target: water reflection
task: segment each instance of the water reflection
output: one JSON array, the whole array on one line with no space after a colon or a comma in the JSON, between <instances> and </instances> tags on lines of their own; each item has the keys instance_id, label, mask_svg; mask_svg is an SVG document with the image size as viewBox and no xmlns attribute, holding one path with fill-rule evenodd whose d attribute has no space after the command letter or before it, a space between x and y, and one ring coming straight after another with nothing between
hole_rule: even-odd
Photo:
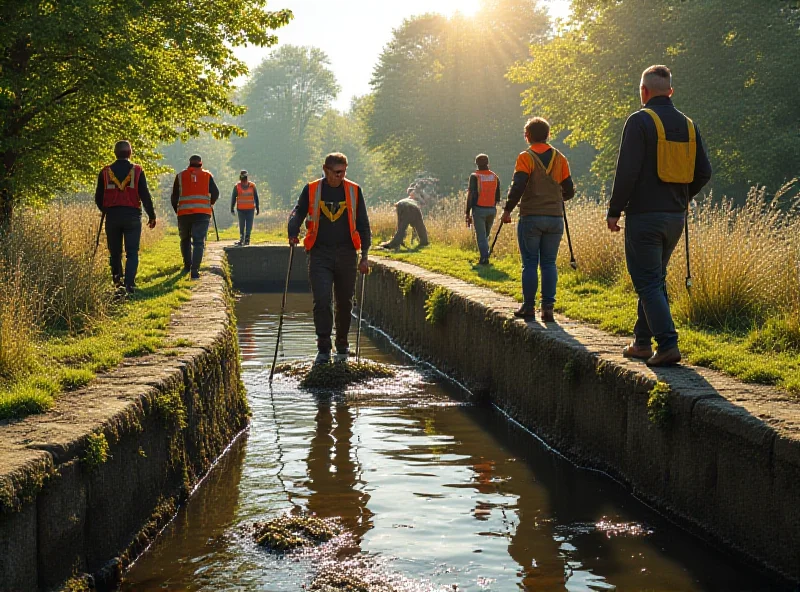
<instances>
[{"instance_id":1,"label":"water reflection","mask_svg":"<svg viewBox=\"0 0 800 592\"><path fill-rule=\"evenodd\" d=\"M353 411L344 401L334 401L330 396L317 396L316 430L310 442L307 461L308 475L306 486L309 491L306 506L308 510L324 518L341 517L343 525L353 534L357 545L361 542L363 535L372 528L372 513L367 506L370 496L364 489L365 485L361 478L361 470L356 456L357 450L353 442L353 427L355 419Z\"/></svg>"},{"instance_id":2,"label":"water reflection","mask_svg":"<svg viewBox=\"0 0 800 592\"><path fill-rule=\"evenodd\" d=\"M255 520L267 520L285 512L311 511L322 517L338 517L352 534L352 545L342 551L348 557L379 559L388 579L394 572L437 587L464 591L553 590L643 590L752 592L780 589L763 577L679 530L633 499L625 490L602 475L576 469L498 413L454 401L454 392L417 367L399 366L397 379L366 385L330 398L299 390L296 383L281 377L270 387L265 369L271 363L280 295L243 297L237 309L245 381L254 418L248 439L233 450L150 551L128 574L127 590L296 590L308 585L316 567L309 561L275 558L240 536L242 526ZM310 299L295 295L284 328L283 359L314 356L314 340ZM362 349L367 357L401 365L404 360L362 336ZM428 590L423 584L397 590Z\"/></svg>"}]
</instances>

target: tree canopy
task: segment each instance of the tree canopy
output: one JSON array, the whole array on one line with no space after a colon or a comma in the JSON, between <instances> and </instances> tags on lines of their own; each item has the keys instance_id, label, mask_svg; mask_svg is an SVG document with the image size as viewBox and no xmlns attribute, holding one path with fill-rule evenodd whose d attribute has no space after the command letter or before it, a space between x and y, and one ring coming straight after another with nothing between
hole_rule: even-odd
<instances>
[{"instance_id":1,"label":"tree canopy","mask_svg":"<svg viewBox=\"0 0 800 592\"><path fill-rule=\"evenodd\" d=\"M113 159L113 142L126 137L133 143L135 159L149 166L155 162L157 144L207 131L217 136L228 136L238 128L220 119L225 114L239 114L243 110L231 100L232 81L247 72L246 65L234 56L232 47L244 44L271 45L278 41L271 31L287 23L292 16L290 10L266 11L266 0L221 0L199 3L171 0L127 2L119 0L35 0L28 2L5 2L0 5L0 138L0 224L10 217L14 205L43 200L93 180L101 163Z\"/></svg>"},{"instance_id":2,"label":"tree canopy","mask_svg":"<svg viewBox=\"0 0 800 592\"><path fill-rule=\"evenodd\" d=\"M335 78L329 67L330 61L323 51L317 48L286 45L276 50L255 69L252 77L241 91L240 101L248 110L237 122L248 131L247 137L234 139L236 167L247 168L254 176L266 179L276 205L287 206L293 202L298 183L304 181L304 174L312 152L309 133L329 108L339 91Z\"/></svg>"},{"instance_id":3,"label":"tree canopy","mask_svg":"<svg viewBox=\"0 0 800 592\"><path fill-rule=\"evenodd\" d=\"M531 58L511 69L510 80L527 85L524 95L525 111L549 117L556 131L566 130L568 144L588 143L599 151L592 170L604 181L612 176L621 129L627 116L639 107L638 89L641 72L651 64L665 63L673 70L674 103L700 126L715 170L714 188L744 194L751 184L765 184L773 191L800 172L800 101L796 99L795 71L800 65L800 33L796 1L781 0L754 5L750 0L573 0L573 16L551 41L531 46Z\"/></svg>"},{"instance_id":4,"label":"tree canopy","mask_svg":"<svg viewBox=\"0 0 800 592\"><path fill-rule=\"evenodd\" d=\"M488 153L492 163L509 172L516 156L524 146L522 131L524 120L519 97L524 87L505 78L508 67L527 56L529 44L541 42L549 30L545 11L536 0L484 0L478 13L472 18L457 14L450 18L435 14L424 15L407 20L397 29L381 55L372 80L373 91L366 109L367 144L372 149L379 150L396 171L408 174L425 169L441 180L441 190L464 188L477 153Z\"/></svg>"}]
</instances>

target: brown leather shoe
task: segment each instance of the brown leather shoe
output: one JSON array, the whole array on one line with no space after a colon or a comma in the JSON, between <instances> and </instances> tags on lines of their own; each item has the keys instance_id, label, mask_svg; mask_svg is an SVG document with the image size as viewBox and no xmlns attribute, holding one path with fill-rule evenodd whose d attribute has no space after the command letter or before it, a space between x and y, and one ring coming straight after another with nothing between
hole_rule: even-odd
<instances>
[{"instance_id":1,"label":"brown leather shoe","mask_svg":"<svg viewBox=\"0 0 800 592\"><path fill-rule=\"evenodd\" d=\"M646 360L650 359L654 354L651 346L636 345L635 342L632 342L623 349L623 356L627 358Z\"/></svg>"},{"instance_id":2,"label":"brown leather shoe","mask_svg":"<svg viewBox=\"0 0 800 592\"><path fill-rule=\"evenodd\" d=\"M646 362L647 365L653 367L659 367L675 365L681 361L681 354L677 346L672 348L664 350L659 349L656 354L649 358Z\"/></svg>"},{"instance_id":3,"label":"brown leather shoe","mask_svg":"<svg viewBox=\"0 0 800 592\"><path fill-rule=\"evenodd\" d=\"M554 309L552 305L548 306L543 306L541 312L541 321L546 323L555 321L554 316Z\"/></svg>"},{"instance_id":4,"label":"brown leather shoe","mask_svg":"<svg viewBox=\"0 0 800 592\"><path fill-rule=\"evenodd\" d=\"M530 319L535 318L535 310L532 308L526 308L523 306L513 313L515 317L526 319Z\"/></svg>"}]
</instances>

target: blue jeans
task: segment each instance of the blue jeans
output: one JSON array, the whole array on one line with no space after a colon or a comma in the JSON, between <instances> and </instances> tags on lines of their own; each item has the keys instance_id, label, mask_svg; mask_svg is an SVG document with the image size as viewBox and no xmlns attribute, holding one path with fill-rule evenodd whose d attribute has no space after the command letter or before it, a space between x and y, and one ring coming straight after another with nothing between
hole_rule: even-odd
<instances>
[{"instance_id":1,"label":"blue jeans","mask_svg":"<svg viewBox=\"0 0 800 592\"><path fill-rule=\"evenodd\" d=\"M141 213L137 212L133 208L121 207L110 207L106 214L105 228L112 276L116 279L123 281L125 286L134 286L138 268L140 240L142 229ZM123 280L122 258L123 242L126 258Z\"/></svg>"},{"instance_id":2,"label":"blue jeans","mask_svg":"<svg viewBox=\"0 0 800 592\"><path fill-rule=\"evenodd\" d=\"M666 286L667 267L672 253L681 237L684 226L684 213L655 213L637 214L626 216L625 227L625 244L626 264L638 297L638 315L634 330L635 341L637 345L651 345L651 340L655 338L659 349L666 350L677 346L678 337L670 311Z\"/></svg>"},{"instance_id":3,"label":"blue jeans","mask_svg":"<svg viewBox=\"0 0 800 592\"><path fill-rule=\"evenodd\" d=\"M555 301L557 278L556 260L561 240L564 230L564 224L562 216L522 216L518 223L517 230L519 247L522 260L522 285L524 301L523 306L529 309L535 308L535 299L538 286L538 267L541 266L542 284L542 305L552 305Z\"/></svg>"},{"instance_id":4,"label":"blue jeans","mask_svg":"<svg viewBox=\"0 0 800 592\"><path fill-rule=\"evenodd\" d=\"M255 214L254 208L249 210L237 210L240 236L240 241L242 244L249 243Z\"/></svg>"},{"instance_id":5,"label":"blue jeans","mask_svg":"<svg viewBox=\"0 0 800 592\"><path fill-rule=\"evenodd\" d=\"M475 228L476 238L481 260L486 260L489 256L489 243L488 238L491 234L492 225L496 215L496 208L473 206L472 211L473 222Z\"/></svg>"},{"instance_id":6,"label":"blue jeans","mask_svg":"<svg viewBox=\"0 0 800 592\"><path fill-rule=\"evenodd\" d=\"M190 214L188 215L178 216L178 225L180 240L180 247L185 268L190 268L193 274L198 273L203 258L205 242L209 226L211 220L211 216L204 214Z\"/></svg>"}]
</instances>

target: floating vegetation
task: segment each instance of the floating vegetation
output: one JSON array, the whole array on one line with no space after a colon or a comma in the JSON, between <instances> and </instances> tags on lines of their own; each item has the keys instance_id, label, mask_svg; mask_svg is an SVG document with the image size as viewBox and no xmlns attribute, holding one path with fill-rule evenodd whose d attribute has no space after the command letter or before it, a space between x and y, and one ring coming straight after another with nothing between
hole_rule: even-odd
<instances>
[{"instance_id":1,"label":"floating vegetation","mask_svg":"<svg viewBox=\"0 0 800 592\"><path fill-rule=\"evenodd\" d=\"M258 545L265 547L272 551L285 552L300 548L322 544L332 539L341 533L341 528L333 522L308 515L301 515L295 516L286 515L263 523L254 523L248 529Z\"/></svg>"},{"instance_id":2,"label":"floating vegetation","mask_svg":"<svg viewBox=\"0 0 800 592\"><path fill-rule=\"evenodd\" d=\"M282 364L276 367L276 372L301 378L300 386L304 388L340 389L354 383L364 382L373 379L394 377L396 373L393 366L372 362L363 361L358 363L352 362L325 364L314 366L307 362L299 362Z\"/></svg>"},{"instance_id":3,"label":"floating vegetation","mask_svg":"<svg viewBox=\"0 0 800 592\"><path fill-rule=\"evenodd\" d=\"M323 564L320 568L318 574L310 585L309 590L321 592L395 592L399 589L390 585L386 582L389 574L374 571L375 566L369 566L360 562L347 561L343 562ZM419 590L423 589L416 586L402 586L402 590Z\"/></svg>"}]
</instances>

